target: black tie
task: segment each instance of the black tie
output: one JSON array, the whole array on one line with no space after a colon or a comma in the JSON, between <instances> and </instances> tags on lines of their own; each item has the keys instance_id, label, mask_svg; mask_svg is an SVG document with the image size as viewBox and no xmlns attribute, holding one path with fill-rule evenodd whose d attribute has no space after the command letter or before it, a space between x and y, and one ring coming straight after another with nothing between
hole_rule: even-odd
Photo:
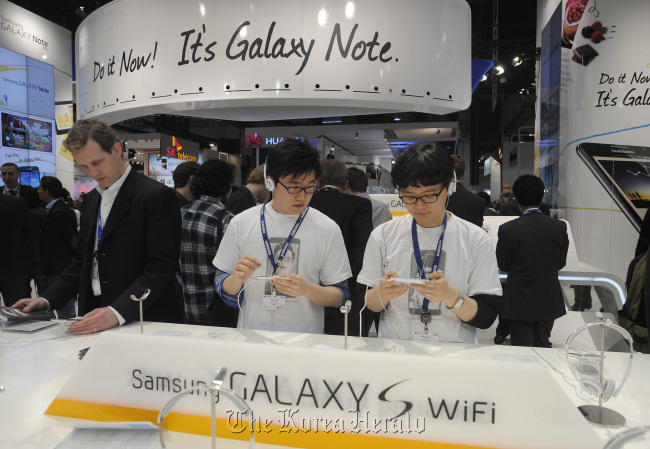
<instances>
[{"instance_id":1,"label":"black tie","mask_svg":"<svg viewBox=\"0 0 650 449\"><path fill-rule=\"evenodd\" d=\"M16 196L16 191L14 190L9 190L9 194L13 196Z\"/></svg>"}]
</instances>

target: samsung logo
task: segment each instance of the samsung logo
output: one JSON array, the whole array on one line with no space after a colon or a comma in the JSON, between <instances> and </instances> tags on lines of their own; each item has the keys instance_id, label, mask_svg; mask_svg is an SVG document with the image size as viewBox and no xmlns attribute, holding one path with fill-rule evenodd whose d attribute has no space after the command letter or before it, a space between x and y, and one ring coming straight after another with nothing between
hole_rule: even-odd
<instances>
[{"instance_id":1,"label":"samsung logo","mask_svg":"<svg viewBox=\"0 0 650 449\"><path fill-rule=\"evenodd\" d=\"M634 152L629 150L622 150L612 149L611 151L614 153L632 154L634 154Z\"/></svg>"}]
</instances>

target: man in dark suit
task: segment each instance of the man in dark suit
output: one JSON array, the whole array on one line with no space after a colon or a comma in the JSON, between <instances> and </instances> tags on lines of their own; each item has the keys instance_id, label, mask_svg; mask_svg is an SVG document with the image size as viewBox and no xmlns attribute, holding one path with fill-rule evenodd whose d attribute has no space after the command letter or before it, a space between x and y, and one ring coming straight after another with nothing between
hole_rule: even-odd
<instances>
[{"instance_id":1,"label":"man in dark suit","mask_svg":"<svg viewBox=\"0 0 650 449\"><path fill-rule=\"evenodd\" d=\"M499 215L506 216L518 216L522 213L515 198L511 200L502 204L499 211ZM550 210L549 206L545 203L541 202L538 207L541 212L546 215L550 217Z\"/></svg>"},{"instance_id":2,"label":"man in dark suit","mask_svg":"<svg viewBox=\"0 0 650 449\"><path fill-rule=\"evenodd\" d=\"M348 285L352 301L352 306L348 323L348 334L353 335L359 335L359 313L363 307L365 288L357 288L356 278L361 270L366 244L373 229L372 218L372 205L369 199L345 194L347 179L347 169L343 163L332 158L321 163L322 173L318 181L320 190L313 195L309 205L323 213L336 222L341 229L353 277L348 280ZM344 335L344 317L338 308L326 307L325 312L325 334ZM372 320L371 313L364 321L363 335L367 336Z\"/></svg>"},{"instance_id":3,"label":"man in dark suit","mask_svg":"<svg viewBox=\"0 0 650 449\"><path fill-rule=\"evenodd\" d=\"M24 240L32 235L38 235L39 225L35 216L31 214L26 202L20 198L9 195L0 195L0 247L2 251L2 264L0 270L0 292L3 298L5 306L11 306L24 296L30 262L30 254L24 250Z\"/></svg>"},{"instance_id":4,"label":"man in dark suit","mask_svg":"<svg viewBox=\"0 0 650 449\"><path fill-rule=\"evenodd\" d=\"M49 307L56 309L78 293L79 314L83 314L82 319L69 328L73 334L89 334L139 319L139 305L130 296L140 297L147 290L151 291L143 304L145 321L181 322L181 314L172 283L179 259L181 232L180 210L173 190L132 170L122 157L122 147L113 130L107 125L94 119L76 121L63 143L72 153L76 163L98 183L97 188L88 194L84 200L79 240L76 253L70 265L55 283L38 298L24 298L14 306L25 306L26 311Z\"/></svg>"},{"instance_id":5,"label":"man in dark suit","mask_svg":"<svg viewBox=\"0 0 650 449\"><path fill-rule=\"evenodd\" d=\"M229 196L226 205L226 209L236 215L246 210L259 204L265 203L269 199L270 193L265 185L264 176L264 166L262 165L255 168L248 177L245 186L241 186Z\"/></svg>"},{"instance_id":6,"label":"man in dark suit","mask_svg":"<svg viewBox=\"0 0 650 449\"><path fill-rule=\"evenodd\" d=\"M566 223L544 215L538 208L544 194L544 184L538 177L526 174L519 177L513 185L513 193L522 213L519 218L503 224L499 227L496 253L499 269L509 274L505 285L502 318L508 321L512 345L521 346L552 347L549 340L554 321L566 313L561 287L558 278L558 271L565 266L569 244Z\"/></svg>"},{"instance_id":7,"label":"man in dark suit","mask_svg":"<svg viewBox=\"0 0 650 449\"><path fill-rule=\"evenodd\" d=\"M37 190L41 200L46 203L47 213L41 234L40 242L41 270L43 277L37 281L39 292L43 292L56 281L58 277L70 263L74 254L77 237L77 222L75 214L62 198L63 194L63 186L57 178L49 176L43 176Z\"/></svg>"},{"instance_id":8,"label":"man in dark suit","mask_svg":"<svg viewBox=\"0 0 650 449\"><path fill-rule=\"evenodd\" d=\"M453 195L450 195L446 209L455 215L480 227L483 225L483 214L485 207L485 201L475 194L466 190L462 183L466 175L465 170L465 163L462 157L453 154L454 166L454 171L456 179L456 189Z\"/></svg>"},{"instance_id":9,"label":"man in dark suit","mask_svg":"<svg viewBox=\"0 0 650 449\"><path fill-rule=\"evenodd\" d=\"M27 203L30 209L36 208L43 205L40 200L36 189L28 185L21 185L19 181L21 173L19 167L13 163L5 163L0 167L0 171L4 185L2 188L2 193L23 198Z\"/></svg>"}]
</instances>

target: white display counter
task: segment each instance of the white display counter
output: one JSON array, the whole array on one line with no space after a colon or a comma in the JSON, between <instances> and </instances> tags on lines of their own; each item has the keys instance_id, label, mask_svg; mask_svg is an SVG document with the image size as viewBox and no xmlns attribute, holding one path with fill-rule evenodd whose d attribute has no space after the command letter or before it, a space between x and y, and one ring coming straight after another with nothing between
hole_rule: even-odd
<instances>
[{"instance_id":1,"label":"white display counter","mask_svg":"<svg viewBox=\"0 0 650 449\"><path fill-rule=\"evenodd\" d=\"M49 416L44 414L71 375L83 365L78 356L80 350L98 344L99 335L79 337L69 336L59 337L57 327L27 335L4 332L0 334L0 354L2 362L0 377L6 388L0 395L0 448L52 448L71 431L53 424L72 419ZM349 338L350 351L380 353L387 365L397 366L411 356L501 362L505 359L528 363L535 357L576 406L585 404L585 399L578 396L576 385L565 362L561 358L563 350L487 345L448 344L427 345L409 341ZM238 332L233 329L145 322L144 333L153 337L161 331L187 334L182 339L195 342L202 341L237 342L236 345L264 344L270 347L288 346L316 351L342 351L342 337L320 335L251 331ZM628 428L647 424L650 420L650 384L646 381L650 367L650 355L635 355L631 375L619 396L607 402L606 406L623 414L627 420L627 427L615 429L596 428L596 433L603 443ZM210 443L207 437L169 431L168 448L208 447ZM109 332L136 336L139 332L139 324L134 323ZM220 440L220 447L245 447L244 441ZM607 359L612 361L627 356L623 353L608 352ZM503 376L517 382L510 371L504 366ZM169 337L161 337L161 343L170 342ZM477 379L480 373L471 373L471 379ZM535 408L535 403L525 405Z\"/></svg>"}]
</instances>

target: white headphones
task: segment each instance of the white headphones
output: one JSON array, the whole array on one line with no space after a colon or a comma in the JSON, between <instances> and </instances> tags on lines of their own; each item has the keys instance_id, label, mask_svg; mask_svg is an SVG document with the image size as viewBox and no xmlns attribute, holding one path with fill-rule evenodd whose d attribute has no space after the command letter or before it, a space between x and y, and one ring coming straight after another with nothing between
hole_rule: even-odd
<instances>
[{"instance_id":1,"label":"white headphones","mask_svg":"<svg viewBox=\"0 0 650 449\"><path fill-rule=\"evenodd\" d=\"M265 161L264 167L264 171L265 185L267 189L269 192L273 192L276 186L276 182L273 178L267 177L266 165Z\"/></svg>"},{"instance_id":2,"label":"white headphones","mask_svg":"<svg viewBox=\"0 0 650 449\"><path fill-rule=\"evenodd\" d=\"M450 196L454 193L456 192L456 185L457 179L455 171L453 171L453 180L448 184L447 188L448 192L448 196Z\"/></svg>"},{"instance_id":3,"label":"white headphones","mask_svg":"<svg viewBox=\"0 0 650 449\"><path fill-rule=\"evenodd\" d=\"M589 323L574 330L567 339L565 347L565 351L569 367L574 377L579 383L581 387L588 395L596 397L602 395L603 402L617 396L630 373L632 364L633 352L633 342L629 333L623 328L608 320ZM577 335L593 326L605 326L619 333L627 342L630 349L630 357L624 375L617 389L614 380L605 378L603 372L602 383L601 380L601 357L598 353L586 351L579 351L571 348L571 344Z\"/></svg>"}]
</instances>

